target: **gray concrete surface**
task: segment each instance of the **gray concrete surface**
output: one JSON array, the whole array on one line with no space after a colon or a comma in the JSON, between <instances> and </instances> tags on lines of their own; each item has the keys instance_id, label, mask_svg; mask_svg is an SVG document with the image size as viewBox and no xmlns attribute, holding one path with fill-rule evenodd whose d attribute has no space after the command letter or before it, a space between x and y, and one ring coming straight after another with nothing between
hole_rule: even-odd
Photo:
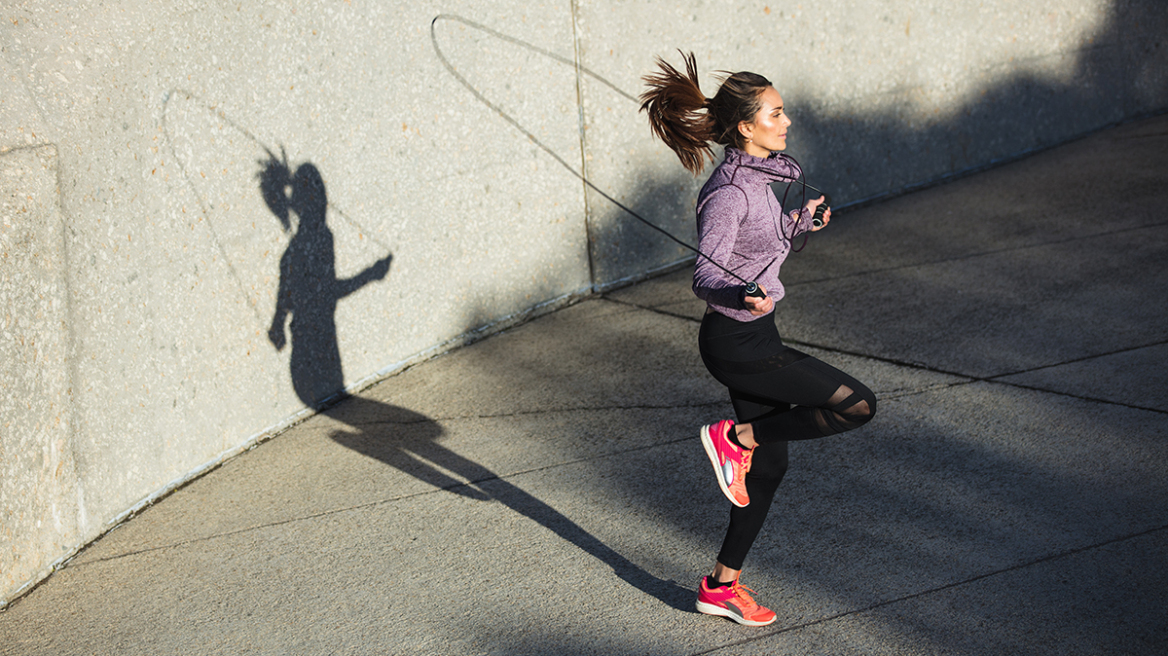
<instances>
[{"instance_id":1,"label":"gray concrete surface","mask_svg":"<svg viewBox=\"0 0 1168 656\"><path fill-rule=\"evenodd\" d=\"M1065 0L1059 3L836 0L796 6L751 2L453 1L301 0L296 2L8 0L0 11L0 216L3 383L0 417L0 607L124 517L175 487L311 413L318 404L522 319L668 268L690 254L630 219L614 200L692 239L692 204L699 185L650 134L635 98L655 56L693 50L708 94L720 69L754 69L774 79L794 120L790 151L839 204L881 196L1065 141L1108 125L1168 108L1168 14L1157 0ZM321 207L280 200L285 174L319 174ZM960 272L940 267L922 303L944 294ZM1001 354L977 374L1017 371ZM878 293L841 278L836 293ZM971 347L994 343L999 334L970 334ZM888 341L877 346L901 354L912 345Z\"/></svg>"},{"instance_id":2,"label":"gray concrete surface","mask_svg":"<svg viewBox=\"0 0 1168 656\"><path fill-rule=\"evenodd\" d=\"M44 569L44 564L67 556L77 548L78 524L76 490L80 487L70 442L74 428L69 330L70 308L65 270L65 226L56 193L57 150L52 146L38 146L0 155L0 257L4 273L0 280L0 330L0 498L0 569L8 570L0 578L0 597L4 598L33 573Z\"/></svg>"},{"instance_id":3,"label":"gray concrete surface","mask_svg":"<svg viewBox=\"0 0 1168 656\"><path fill-rule=\"evenodd\" d=\"M789 296L779 304L780 329L793 342L868 382L881 398L877 419L853 434L792 445L792 468L742 578L780 618L769 628L745 628L692 610L697 580L712 564L729 507L717 489L695 433L698 426L729 414L725 392L703 371L694 342L702 307L690 294L685 269L590 299L408 369L317 415L187 485L99 540L0 615L0 654L130 654L941 654L1160 655L1168 652L1168 378L1166 371L1168 251L1168 115L1115 128L1021 161L876 205L843 212L784 267Z\"/></svg>"}]
</instances>

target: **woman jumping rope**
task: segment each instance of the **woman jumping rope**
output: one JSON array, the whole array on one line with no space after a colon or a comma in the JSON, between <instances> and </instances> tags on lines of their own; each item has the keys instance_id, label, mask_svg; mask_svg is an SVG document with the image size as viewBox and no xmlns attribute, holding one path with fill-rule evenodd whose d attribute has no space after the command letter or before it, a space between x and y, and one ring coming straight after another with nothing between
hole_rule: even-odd
<instances>
[{"instance_id":1,"label":"woman jumping rope","mask_svg":"<svg viewBox=\"0 0 1168 656\"><path fill-rule=\"evenodd\" d=\"M702 427L699 435L716 473L719 486L732 503L729 526L712 572L700 581L696 607L701 613L723 616L745 625L762 626L775 622L776 613L757 604L739 579L745 557L760 531L788 464L788 442L824 437L856 428L870 420L876 411L876 398L866 386L828 364L784 345L775 325L774 304L785 295L778 274L796 236L825 227L830 220L830 208L823 215L823 225L814 228L812 218L823 197L798 208L784 209L768 186L775 181L791 182L800 179L801 171L793 159L782 155L791 121L785 113L782 97L766 78L746 71L726 75L713 99L704 97L699 86L695 59L692 53L685 57L685 75L658 58L659 71L644 78L649 89L640 96L654 134L676 153L684 167L698 176L708 158L714 160L710 142L725 146L725 155L701 190L696 205L700 251L707 256L696 259L693 292L708 304L699 332L699 352L709 372L728 389L738 423L726 420ZM748 295L743 280L758 282L760 296Z\"/></svg>"}]
</instances>

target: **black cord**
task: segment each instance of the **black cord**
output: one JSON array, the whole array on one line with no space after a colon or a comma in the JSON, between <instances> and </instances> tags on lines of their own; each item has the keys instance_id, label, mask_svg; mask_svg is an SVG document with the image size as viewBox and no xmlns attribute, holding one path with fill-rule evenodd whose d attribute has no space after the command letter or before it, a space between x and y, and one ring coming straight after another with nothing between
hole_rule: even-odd
<instances>
[{"instance_id":1,"label":"black cord","mask_svg":"<svg viewBox=\"0 0 1168 656\"><path fill-rule=\"evenodd\" d=\"M793 179L789 179L783 176L776 177L775 182L787 181L781 199L772 186L771 188L780 204L780 217L775 223L776 235L781 241L785 240L790 244L793 252L797 253L802 251L806 246L809 234L804 232L804 240L798 248L794 247L793 240L795 236L794 231L797 225L792 227L792 235L787 235L782 226L781 222L787 207L787 200L792 184L799 183L800 201L798 205L799 213L806 206L808 189L826 197L826 193L810 185L804 179L802 167L794 157L786 154L779 154L779 157L790 161L799 172L799 176ZM740 163L740 166L772 175L777 175L774 171L760 167Z\"/></svg>"},{"instance_id":2,"label":"black cord","mask_svg":"<svg viewBox=\"0 0 1168 656\"><path fill-rule=\"evenodd\" d=\"M592 76L626 98L637 100L590 70L579 66L577 62L536 47L456 15L440 14L433 19L430 26L431 40L436 55L451 75L484 105L496 113L564 167L569 173L578 178L588 187L631 216L664 235L674 242L704 258L723 272L747 285L749 293L751 287L757 288L756 284L743 278L708 256L697 248L681 240L659 226L646 219L599 188L512 117L492 102L463 76L446 57L438 43L436 27L440 20L455 20L509 42L527 48L561 63L575 67L578 72ZM780 155L794 162L802 177L802 169L794 159L786 155ZM772 175L773 171L757 169ZM795 179L788 184L799 181Z\"/></svg>"}]
</instances>

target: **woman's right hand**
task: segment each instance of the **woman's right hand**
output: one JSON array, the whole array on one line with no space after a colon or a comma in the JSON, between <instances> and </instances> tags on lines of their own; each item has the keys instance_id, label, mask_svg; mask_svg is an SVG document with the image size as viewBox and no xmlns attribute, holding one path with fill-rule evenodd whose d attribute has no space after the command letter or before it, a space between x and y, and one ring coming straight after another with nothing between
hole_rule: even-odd
<instances>
[{"instance_id":1,"label":"woman's right hand","mask_svg":"<svg viewBox=\"0 0 1168 656\"><path fill-rule=\"evenodd\" d=\"M764 294L760 297L756 296L744 296L744 303L748 311L754 316L762 316L772 311L774 306L774 302L767 294L765 287L759 284L759 289Z\"/></svg>"}]
</instances>

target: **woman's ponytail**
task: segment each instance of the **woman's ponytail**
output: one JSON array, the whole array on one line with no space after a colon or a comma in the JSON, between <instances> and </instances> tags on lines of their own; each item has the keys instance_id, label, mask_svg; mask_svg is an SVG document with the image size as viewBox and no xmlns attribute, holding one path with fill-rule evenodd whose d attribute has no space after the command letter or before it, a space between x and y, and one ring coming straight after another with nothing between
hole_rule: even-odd
<instances>
[{"instance_id":1,"label":"woman's ponytail","mask_svg":"<svg viewBox=\"0 0 1168 656\"><path fill-rule=\"evenodd\" d=\"M697 175L703 169L707 156L712 161L714 157L708 142L714 140L715 128L712 117L707 110L712 101L703 95L699 85L694 54L683 54L686 71L685 75L659 57L655 60L660 70L643 78L648 88L641 96L641 110L648 113L650 126L654 134L676 153L686 169Z\"/></svg>"},{"instance_id":2,"label":"woman's ponytail","mask_svg":"<svg viewBox=\"0 0 1168 656\"><path fill-rule=\"evenodd\" d=\"M692 52L687 55L682 53L686 71L684 75L658 56L656 62L660 70L642 78L648 88L641 96L641 111L647 111L652 132L677 154L683 166L697 176L703 168L707 157L713 162L714 158L709 142L743 148L742 137L737 128L740 122L753 120L761 106L759 95L772 84L764 77L750 72L741 72L727 75L714 98L706 98L700 90L695 57Z\"/></svg>"}]
</instances>

